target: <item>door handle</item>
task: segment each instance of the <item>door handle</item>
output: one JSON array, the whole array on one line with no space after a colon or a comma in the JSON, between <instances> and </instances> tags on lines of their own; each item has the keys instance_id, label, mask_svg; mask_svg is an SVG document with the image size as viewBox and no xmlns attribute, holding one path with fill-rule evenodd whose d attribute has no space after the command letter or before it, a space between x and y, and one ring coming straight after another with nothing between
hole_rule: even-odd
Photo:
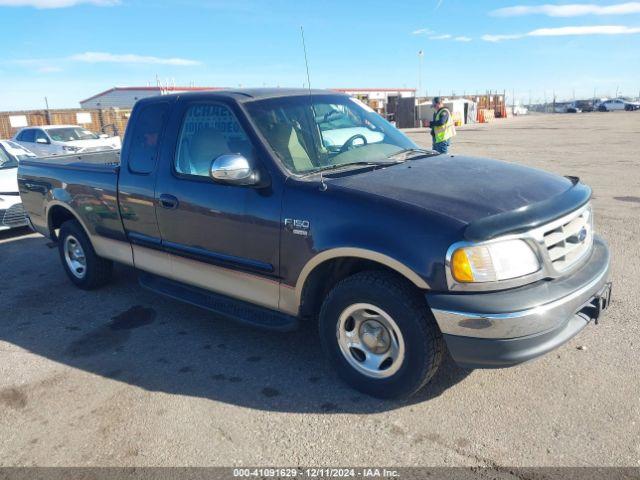
<instances>
[{"instance_id":1,"label":"door handle","mask_svg":"<svg viewBox=\"0 0 640 480\"><path fill-rule=\"evenodd\" d=\"M177 198L175 196L167 194L161 194L159 197L160 204L162 208L169 209L174 209L178 207L179 202Z\"/></svg>"}]
</instances>

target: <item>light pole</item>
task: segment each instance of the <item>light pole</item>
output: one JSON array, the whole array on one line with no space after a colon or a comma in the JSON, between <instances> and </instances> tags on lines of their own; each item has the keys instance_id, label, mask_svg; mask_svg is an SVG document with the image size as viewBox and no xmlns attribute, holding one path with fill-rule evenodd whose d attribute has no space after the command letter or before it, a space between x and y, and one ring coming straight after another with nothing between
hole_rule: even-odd
<instances>
[{"instance_id":1,"label":"light pole","mask_svg":"<svg viewBox=\"0 0 640 480\"><path fill-rule=\"evenodd\" d=\"M418 53L419 62L418 77L418 84L417 96L418 98L421 94L422 88L422 74L423 60L424 54L423 50L419 50Z\"/></svg>"}]
</instances>

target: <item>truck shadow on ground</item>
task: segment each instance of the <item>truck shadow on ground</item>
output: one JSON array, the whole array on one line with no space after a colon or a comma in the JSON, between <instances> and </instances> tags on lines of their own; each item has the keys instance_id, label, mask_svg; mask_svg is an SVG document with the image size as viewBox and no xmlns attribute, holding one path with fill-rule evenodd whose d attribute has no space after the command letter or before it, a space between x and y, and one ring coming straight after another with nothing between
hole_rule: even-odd
<instances>
[{"instance_id":1,"label":"truck shadow on ground","mask_svg":"<svg viewBox=\"0 0 640 480\"><path fill-rule=\"evenodd\" d=\"M56 252L46 239L16 236L12 241L0 244L0 257L6 271L11 272L10 286L0 292L0 298L6 309L0 320L0 339L62 364L152 391L199 397L260 410L303 413L373 413L396 409L435 398L468 376L471 371L458 368L447 355L439 371L427 387L408 401L382 401L361 394L342 383L325 360L318 341L315 325L306 324L298 331L286 334L259 330L237 324L215 314L149 292L138 285L135 270L117 266L112 284L98 291L86 292L73 287L63 272Z\"/></svg>"}]
</instances>

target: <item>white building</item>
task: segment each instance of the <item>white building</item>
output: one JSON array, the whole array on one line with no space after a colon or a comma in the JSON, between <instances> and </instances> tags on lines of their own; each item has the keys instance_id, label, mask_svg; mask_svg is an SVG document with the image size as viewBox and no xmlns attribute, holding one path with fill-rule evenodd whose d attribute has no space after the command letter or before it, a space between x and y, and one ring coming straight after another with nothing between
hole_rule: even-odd
<instances>
[{"instance_id":1,"label":"white building","mask_svg":"<svg viewBox=\"0 0 640 480\"><path fill-rule=\"evenodd\" d=\"M386 103L389 99L389 97L399 97L404 98L416 96L416 90L407 88L360 88L362 89L354 88L334 88L332 90L348 94L361 99L384 101Z\"/></svg>"},{"instance_id":2,"label":"white building","mask_svg":"<svg viewBox=\"0 0 640 480\"><path fill-rule=\"evenodd\" d=\"M390 103L397 104L399 98L416 98L416 90L407 88L336 88L332 90L347 94L357 98L366 103L380 114L385 115L387 112L387 108Z\"/></svg>"},{"instance_id":3,"label":"white building","mask_svg":"<svg viewBox=\"0 0 640 480\"><path fill-rule=\"evenodd\" d=\"M88 109L128 108L132 108L136 101L143 98L165 94L192 91L221 90L221 87L183 87L177 86L167 87L150 86L146 87L114 87L79 102L82 109Z\"/></svg>"},{"instance_id":4,"label":"white building","mask_svg":"<svg viewBox=\"0 0 640 480\"><path fill-rule=\"evenodd\" d=\"M149 86L145 87L114 87L86 99L80 101L81 108L86 109L132 108L136 101L140 99L158 95L191 91L221 90L221 87L186 87L174 86L170 87ZM384 113L389 102L402 98L415 97L415 89L399 88L357 88L351 89L335 88L331 90L348 94L361 99L380 112Z\"/></svg>"}]
</instances>

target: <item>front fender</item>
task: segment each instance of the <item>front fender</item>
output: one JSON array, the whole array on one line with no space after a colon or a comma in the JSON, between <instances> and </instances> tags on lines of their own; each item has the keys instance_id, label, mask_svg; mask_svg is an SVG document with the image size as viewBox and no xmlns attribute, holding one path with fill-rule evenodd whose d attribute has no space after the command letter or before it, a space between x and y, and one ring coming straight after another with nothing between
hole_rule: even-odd
<instances>
[{"instance_id":1,"label":"front fender","mask_svg":"<svg viewBox=\"0 0 640 480\"><path fill-rule=\"evenodd\" d=\"M447 249L453 243L461 238L464 225L459 222L407 204L368 195L355 195L330 186L325 192L310 182L296 182L295 188L287 188L283 208L281 266L281 275L285 286L294 289L299 297L305 280L316 267L328 259L346 257L364 258L384 265L400 273L421 289L441 290L446 288L446 277L444 273L444 262ZM296 219L306 223L307 229L287 228Z\"/></svg>"}]
</instances>

